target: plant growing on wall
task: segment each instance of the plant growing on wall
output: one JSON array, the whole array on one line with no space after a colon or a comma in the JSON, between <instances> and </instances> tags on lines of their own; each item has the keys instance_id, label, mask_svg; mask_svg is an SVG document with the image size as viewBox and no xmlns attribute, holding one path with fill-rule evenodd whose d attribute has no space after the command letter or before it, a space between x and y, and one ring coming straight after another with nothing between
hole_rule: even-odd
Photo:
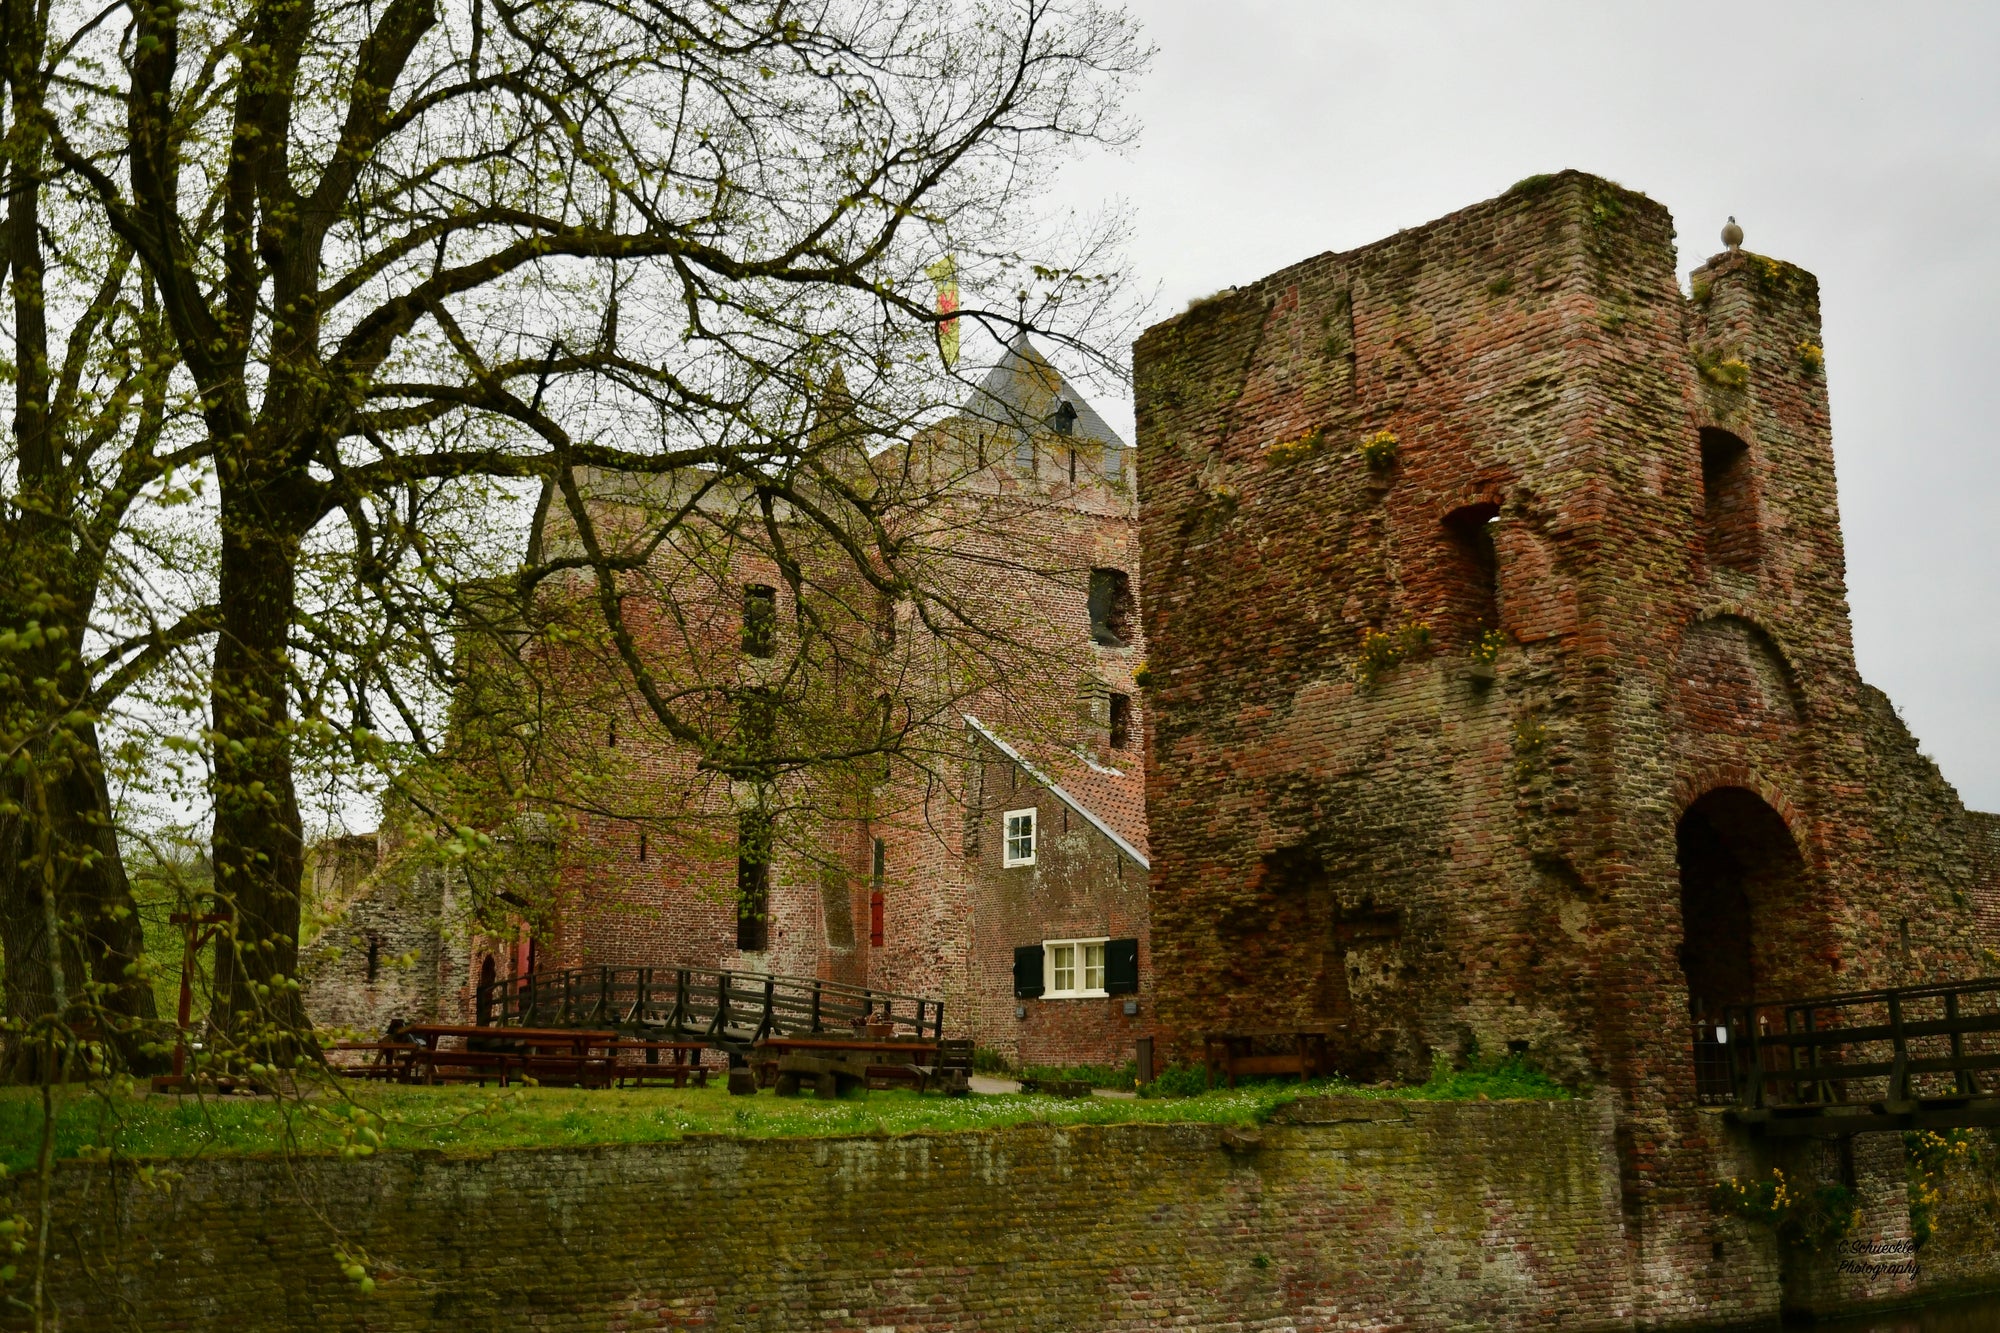
<instances>
[{"instance_id":1,"label":"plant growing on wall","mask_svg":"<svg viewBox=\"0 0 2000 1333\"><path fill-rule=\"evenodd\" d=\"M1357 681L1364 686L1371 686L1384 674L1402 662L1416 656L1430 645L1431 628L1423 622L1412 622L1395 629L1370 630L1363 635L1359 653L1353 667Z\"/></svg>"},{"instance_id":2,"label":"plant growing on wall","mask_svg":"<svg viewBox=\"0 0 2000 1333\"><path fill-rule=\"evenodd\" d=\"M1473 664L1483 666L1491 666L1496 662L1505 640L1504 635L1498 629L1489 629L1482 632L1474 642L1470 654Z\"/></svg>"},{"instance_id":3,"label":"plant growing on wall","mask_svg":"<svg viewBox=\"0 0 2000 1333\"><path fill-rule=\"evenodd\" d=\"M1800 341L1795 350L1797 362L1802 371L1810 377L1818 377L1824 371L1824 355L1823 348L1809 341Z\"/></svg>"},{"instance_id":4,"label":"plant growing on wall","mask_svg":"<svg viewBox=\"0 0 2000 1333\"><path fill-rule=\"evenodd\" d=\"M1903 1138L1907 1164L1909 1211L1912 1240L1920 1248L1934 1235L1936 1210L1942 1201L1944 1176L1954 1165L1977 1166L1980 1159L1969 1132L1960 1128L1943 1132L1917 1131L1906 1133Z\"/></svg>"},{"instance_id":5,"label":"plant growing on wall","mask_svg":"<svg viewBox=\"0 0 2000 1333\"><path fill-rule=\"evenodd\" d=\"M1383 429L1375 432L1365 438L1358 447L1358 452L1369 468L1379 471L1385 470L1395 462L1399 445L1398 437L1391 430Z\"/></svg>"},{"instance_id":6,"label":"plant growing on wall","mask_svg":"<svg viewBox=\"0 0 2000 1333\"><path fill-rule=\"evenodd\" d=\"M1747 386L1749 375L1749 366L1736 355L1717 352L1697 353L1696 360L1697 369L1703 378L1718 386L1733 389L1741 389Z\"/></svg>"},{"instance_id":7,"label":"plant growing on wall","mask_svg":"<svg viewBox=\"0 0 2000 1333\"><path fill-rule=\"evenodd\" d=\"M1324 445L1324 432L1319 428L1315 428L1295 438L1272 443L1265 451L1267 460L1274 465L1283 466L1307 460L1319 453Z\"/></svg>"},{"instance_id":8,"label":"plant growing on wall","mask_svg":"<svg viewBox=\"0 0 2000 1333\"><path fill-rule=\"evenodd\" d=\"M1850 1234L1858 1223L1859 1211L1853 1191L1840 1184L1826 1184L1802 1188L1793 1186L1781 1170L1774 1167L1768 1179L1728 1178L1714 1185L1709 1202L1717 1211L1771 1228L1783 1245L1819 1251L1836 1246Z\"/></svg>"}]
</instances>

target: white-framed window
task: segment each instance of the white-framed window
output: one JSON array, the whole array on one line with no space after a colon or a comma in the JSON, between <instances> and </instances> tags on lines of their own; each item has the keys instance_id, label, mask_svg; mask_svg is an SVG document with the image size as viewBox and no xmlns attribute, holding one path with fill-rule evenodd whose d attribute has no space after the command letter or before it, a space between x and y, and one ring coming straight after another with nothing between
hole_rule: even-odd
<instances>
[{"instance_id":1,"label":"white-framed window","mask_svg":"<svg viewBox=\"0 0 2000 1333\"><path fill-rule=\"evenodd\" d=\"M1003 817L1004 838L1003 863L1004 867L1032 866L1036 861L1036 809L1008 810Z\"/></svg>"},{"instance_id":2,"label":"white-framed window","mask_svg":"<svg viewBox=\"0 0 2000 1333\"><path fill-rule=\"evenodd\" d=\"M1079 998L1102 997L1108 994L1105 985L1105 961L1107 938L1052 940L1044 942L1045 977L1043 998Z\"/></svg>"}]
</instances>

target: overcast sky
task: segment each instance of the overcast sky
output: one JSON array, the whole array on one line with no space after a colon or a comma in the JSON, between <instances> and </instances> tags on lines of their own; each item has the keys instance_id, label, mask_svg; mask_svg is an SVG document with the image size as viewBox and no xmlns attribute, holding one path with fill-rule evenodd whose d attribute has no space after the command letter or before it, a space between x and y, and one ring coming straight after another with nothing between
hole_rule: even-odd
<instances>
[{"instance_id":1,"label":"overcast sky","mask_svg":"<svg viewBox=\"0 0 2000 1333\"><path fill-rule=\"evenodd\" d=\"M1803 265L1819 278L1856 650L1863 676L1893 697L1924 748L1973 807L2000 811L2000 575L1989 514L2000 483L1992 436L2000 413L2000 255L2000 6L1895 4L1467 3L1136 0L1158 54L1137 101L1144 138L1125 159L1088 161L1065 184L1080 199L1122 196L1134 210L1136 267L1167 315L1195 296L1254 279L1311 254L1352 248L1499 193L1525 175L1574 167L1610 177L1667 205L1677 220L1682 275L1714 250L1727 214L1744 225L1747 248ZM1130 404L1103 403L1108 418L1130 437Z\"/></svg>"}]
</instances>

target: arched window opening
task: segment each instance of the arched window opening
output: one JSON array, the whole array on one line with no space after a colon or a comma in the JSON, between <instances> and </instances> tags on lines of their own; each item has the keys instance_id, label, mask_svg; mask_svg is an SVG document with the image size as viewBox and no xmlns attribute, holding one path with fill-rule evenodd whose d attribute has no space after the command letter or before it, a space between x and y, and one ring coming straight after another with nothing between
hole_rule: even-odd
<instances>
[{"instance_id":1,"label":"arched window opening","mask_svg":"<svg viewBox=\"0 0 2000 1333\"><path fill-rule=\"evenodd\" d=\"M1499 628L1498 587L1498 557L1492 529L1499 513L1499 505L1490 502L1464 506L1447 514L1442 523L1445 533L1444 582L1439 633L1450 643L1473 643L1487 632Z\"/></svg>"},{"instance_id":2,"label":"arched window opening","mask_svg":"<svg viewBox=\"0 0 2000 1333\"><path fill-rule=\"evenodd\" d=\"M1702 536L1709 566L1751 571L1757 567L1762 552L1752 461L1747 443L1727 431L1705 427L1700 432L1703 485Z\"/></svg>"}]
</instances>

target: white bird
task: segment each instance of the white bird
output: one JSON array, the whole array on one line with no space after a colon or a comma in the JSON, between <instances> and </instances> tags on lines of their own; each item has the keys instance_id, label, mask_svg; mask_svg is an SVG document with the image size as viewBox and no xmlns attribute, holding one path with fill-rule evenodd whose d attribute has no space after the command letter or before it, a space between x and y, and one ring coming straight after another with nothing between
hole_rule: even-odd
<instances>
[{"instance_id":1,"label":"white bird","mask_svg":"<svg viewBox=\"0 0 2000 1333\"><path fill-rule=\"evenodd\" d=\"M1729 250L1733 252L1740 250L1743 239L1743 230L1731 215L1721 233L1721 239Z\"/></svg>"}]
</instances>

